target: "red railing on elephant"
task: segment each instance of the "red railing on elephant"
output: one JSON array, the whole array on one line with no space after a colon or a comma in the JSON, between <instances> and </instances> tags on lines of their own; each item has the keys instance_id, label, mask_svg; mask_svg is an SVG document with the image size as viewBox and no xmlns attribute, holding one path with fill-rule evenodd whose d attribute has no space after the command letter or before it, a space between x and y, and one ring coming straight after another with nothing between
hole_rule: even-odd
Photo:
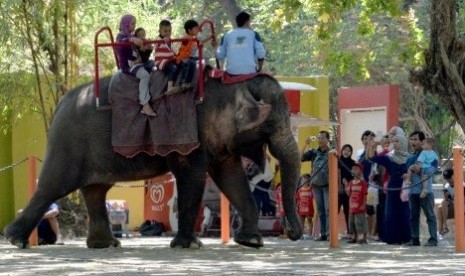
<instances>
[{"instance_id":1,"label":"red railing on elephant","mask_svg":"<svg viewBox=\"0 0 465 276\"><path fill-rule=\"evenodd\" d=\"M199 24L199 28L200 32L202 32L205 25L209 25L210 27L211 35L213 44L214 43L216 43L216 35L213 21L209 19L206 19ZM216 68L219 69L220 69L219 59L215 58L216 62Z\"/></svg>"},{"instance_id":2,"label":"red railing on elephant","mask_svg":"<svg viewBox=\"0 0 465 276\"><path fill-rule=\"evenodd\" d=\"M100 88L99 85L99 68L98 48L101 47L113 47L114 44L114 38L111 30L110 27L106 26L97 31L94 38L94 74L94 92L96 99L96 107L99 107ZM107 31L109 35L111 43L101 44L98 43L98 39L100 34L104 32L105 31ZM114 48L113 49L113 51L115 59L118 69L119 69L119 62L118 57Z\"/></svg>"},{"instance_id":3,"label":"red railing on elephant","mask_svg":"<svg viewBox=\"0 0 465 276\"><path fill-rule=\"evenodd\" d=\"M119 70L119 64L118 57L115 50L114 46L123 45L133 45L130 43L115 43L113 35L110 27L106 26L98 30L95 35L94 40L94 94L96 98L96 106L98 109L99 105L100 90L99 81L99 48L104 47L112 47L117 67ZM198 47L199 51L199 62L198 85L198 98L200 102L202 101L204 96L203 69L203 45L198 39L194 39ZM206 24L210 26L212 40L216 43L216 38L214 26L213 21L208 19L203 21L199 24L199 28L200 32ZM164 40L160 39L156 40L150 40L144 41L144 44L157 44L169 42L182 42L187 40L184 37L179 39L174 39ZM105 31L109 32L108 33L110 38L110 43L99 43L98 40L100 34ZM216 60L216 65L219 69L219 62L220 61Z\"/></svg>"}]
</instances>

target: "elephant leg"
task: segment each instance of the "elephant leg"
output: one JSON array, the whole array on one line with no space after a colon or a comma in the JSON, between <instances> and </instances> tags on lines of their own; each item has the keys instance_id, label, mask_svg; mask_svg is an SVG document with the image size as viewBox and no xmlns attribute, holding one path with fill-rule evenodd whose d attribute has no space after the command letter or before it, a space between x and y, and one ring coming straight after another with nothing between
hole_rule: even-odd
<instances>
[{"instance_id":1,"label":"elephant leg","mask_svg":"<svg viewBox=\"0 0 465 276\"><path fill-rule=\"evenodd\" d=\"M87 242L87 248L107 248L112 246L119 247L120 243L113 235L110 228L110 223L108 218L105 200L107 192L112 186L111 184L94 184L81 188L81 192L85 201L89 217L89 222Z\"/></svg>"},{"instance_id":2,"label":"elephant leg","mask_svg":"<svg viewBox=\"0 0 465 276\"><path fill-rule=\"evenodd\" d=\"M169 245L173 248L199 248L203 245L194 234L194 229L201 204L205 186L206 176L205 162L202 153L197 151L187 156L181 156L177 154L168 156L168 163L172 171L176 178L176 182L178 194L177 205L178 203L178 231L175 237Z\"/></svg>"},{"instance_id":3,"label":"elephant leg","mask_svg":"<svg viewBox=\"0 0 465 276\"><path fill-rule=\"evenodd\" d=\"M258 229L258 209L243 170L240 157L236 156L231 156L226 159L212 164L210 175L218 187L226 196L234 207L237 209L242 221L241 227L237 233L235 233L234 241L241 245L258 248L264 246L263 241Z\"/></svg>"},{"instance_id":4,"label":"elephant leg","mask_svg":"<svg viewBox=\"0 0 465 276\"><path fill-rule=\"evenodd\" d=\"M43 216L50 206L53 203L58 199L63 197L76 190L75 186L67 187L63 184L70 178L64 173L50 173L55 170L50 170L50 164L46 162L40 176L38 185L36 190L27 206L20 212L15 220L4 228L4 235L12 244L17 246L20 248L25 248L29 247L28 239L30 235L40 222L42 220ZM68 183L77 183L76 181Z\"/></svg>"},{"instance_id":5,"label":"elephant leg","mask_svg":"<svg viewBox=\"0 0 465 276\"><path fill-rule=\"evenodd\" d=\"M4 234L6 238L10 241L10 243L20 248L29 248L28 238L32 232L42 219L43 214L46 212L49 207L56 199L55 197L51 198L41 191L38 190L33 196L31 200L27 206L19 213L17 218L14 222L7 226L4 230Z\"/></svg>"}]
</instances>

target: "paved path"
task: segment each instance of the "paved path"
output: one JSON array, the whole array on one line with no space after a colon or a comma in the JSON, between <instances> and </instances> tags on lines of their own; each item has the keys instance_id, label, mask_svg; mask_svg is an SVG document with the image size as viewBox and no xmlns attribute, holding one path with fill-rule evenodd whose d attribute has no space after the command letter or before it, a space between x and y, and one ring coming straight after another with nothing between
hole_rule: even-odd
<instances>
[{"instance_id":1,"label":"paved path","mask_svg":"<svg viewBox=\"0 0 465 276\"><path fill-rule=\"evenodd\" d=\"M245 248L234 243L223 245L218 238L202 238L204 248L197 250L169 249L170 237L151 237L121 238L122 248L96 249L86 249L84 238L65 240L66 245L41 246L23 250L12 246L0 235L0 275L175 275L344 275L378 275L382 274L397 275L465 275L465 254L455 253L454 243L448 239L441 240L438 247L412 247L387 245L377 242L372 242L368 245L348 244L341 240L339 249L329 249L329 242L320 242L305 240L294 242L274 237L265 237L265 247L260 249Z\"/></svg>"}]
</instances>

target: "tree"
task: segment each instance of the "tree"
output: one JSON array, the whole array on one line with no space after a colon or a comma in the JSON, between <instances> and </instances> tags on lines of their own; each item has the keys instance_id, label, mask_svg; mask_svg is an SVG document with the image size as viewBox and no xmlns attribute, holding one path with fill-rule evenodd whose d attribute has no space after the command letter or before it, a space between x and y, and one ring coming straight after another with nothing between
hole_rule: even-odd
<instances>
[{"instance_id":1,"label":"tree","mask_svg":"<svg viewBox=\"0 0 465 276\"><path fill-rule=\"evenodd\" d=\"M41 110L45 129L48 130L49 123L55 106L60 96L64 94L69 86L75 85L77 73L76 54L77 45L74 31L76 26L75 14L76 10L75 1L31 1L24 0L18 1L1 2L0 7L3 16L0 22L2 26L9 26L2 31L1 42L16 46L9 48L2 47L6 54L6 59L21 61L16 63L4 62L4 70L8 72L22 72L17 77L26 78L32 73L35 77L35 85L38 97L31 97L30 106L32 110Z\"/></svg>"},{"instance_id":2,"label":"tree","mask_svg":"<svg viewBox=\"0 0 465 276\"><path fill-rule=\"evenodd\" d=\"M463 130L465 130L465 87L464 83L465 71L465 61L463 57L465 53L465 43L462 38L458 37L457 26L457 1L453 0L431 0L431 6L430 29L430 38L429 47L425 52L425 62L423 67L412 70L411 78L411 82L429 91L443 102L457 120Z\"/></svg>"},{"instance_id":3,"label":"tree","mask_svg":"<svg viewBox=\"0 0 465 276\"><path fill-rule=\"evenodd\" d=\"M409 75L412 68L420 68L425 64L425 60L429 55L424 53L428 47L429 21L430 9L429 4L430 0L398 1L371 1L349 0L340 1L318 0L309 1L285 0L286 9L293 8L298 11L304 11L307 16L315 16L308 24L315 35L315 39L305 39L313 48L313 60L322 65L322 71L331 76L331 109L333 117L338 113L333 99L337 99L336 89L341 86L363 85L385 83L398 83L401 89L401 108L400 112L402 124L408 130L419 129L445 143L440 148L450 152L450 137L455 121L443 103L432 100L432 91L426 86L417 85L419 82L409 82ZM294 24L299 24L301 16L299 12L294 12L290 21ZM437 19L433 24L441 26L441 22ZM422 79L433 80L431 76Z\"/></svg>"},{"instance_id":4,"label":"tree","mask_svg":"<svg viewBox=\"0 0 465 276\"><path fill-rule=\"evenodd\" d=\"M441 96L446 107L456 109L454 116L464 115L457 106L459 94L447 104L448 94L440 92L455 82L433 82L435 76L441 77L449 66L438 66L441 56L432 52L440 49L439 45L427 47L429 26L426 14L430 11L425 5L432 0L409 0L377 1L355 0L313 0L309 1L289 0L251 0L235 1L204 0L193 3L182 1L151 1L141 0L121 2L100 0L90 1L57 1L4 0L0 4L0 11L6 16L0 17L0 53L0 73L4 74L0 81L4 80L9 86L0 97L3 107L2 114L11 114L16 117L26 110L43 114L44 125L47 130L56 104L67 88L92 77L93 71L93 35L100 26L109 25L115 33L119 16L130 10L138 17L138 25L146 28L150 38L157 35L157 23L160 18L171 18L175 30L174 36L183 35L183 22L188 18L213 18L219 37L235 24L235 16L241 9L252 13L255 29L263 36L267 50L266 70L273 70L282 75L292 75L327 74L331 76L331 91L334 98L338 86L375 84L388 82L401 84L402 96L401 117L407 120L412 128L418 127L430 133L444 133L432 124L429 117L439 105L432 101L425 101L431 93ZM448 43L445 48L446 56L459 69L461 41L451 35L447 39L455 39L454 43ZM115 63L110 51L101 51L101 68L107 75L115 70ZM444 9L440 10L445 22L455 22L455 1L447 2L448 12ZM434 31L441 34L435 36L445 39L447 27L440 26L437 15L431 23L432 37ZM413 71L411 80L416 86L408 85L409 68L420 68ZM452 125L446 114L442 114L442 119L448 121L440 127ZM12 92L19 89L29 97L20 97ZM413 98L419 107L412 113ZM332 114L336 114L336 102L332 102ZM22 103L18 109L14 109L13 101ZM432 9L439 9L437 1L433 1ZM453 33L456 28L454 23L448 33ZM33 81L36 85L24 85ZM10 82L11 76L17 81ZM11 86L16 83L18 89ZM30 74L36 77L31 79Z\"/></svg>"}]
</instances>

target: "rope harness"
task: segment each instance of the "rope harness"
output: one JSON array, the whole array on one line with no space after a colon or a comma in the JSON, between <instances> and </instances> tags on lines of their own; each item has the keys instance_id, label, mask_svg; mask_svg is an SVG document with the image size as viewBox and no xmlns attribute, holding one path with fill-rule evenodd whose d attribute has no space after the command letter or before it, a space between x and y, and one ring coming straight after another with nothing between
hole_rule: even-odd
<instances>
[{"instance_id":1,"label":"rope harness","mask_svg":"<svg viewBox=\"0 0 465 276\"><path fill-rule=\"evenodd\" d=\"M428 180L433 177L435 173L427 175L426 179L420 181L415 183L411 183L408 187L394 188L385 188L378 185L370 184L368 181L368 185L377 189L381 189L387 191L398 191L406 189L410 189L417 186L422 185L423 182ZM173 182L171 181L167 181L155 182L151 181L151 183L147 182L142 185L124 184L115 184L114 187L125 188L145 188L149 187L154 184L165 184ZM4 167L0 168L0 174L16 167L26 162L29 158L26 157L18 161ZM308 183L310 183L314 176L318 174L327 164L324 164L316 169L307 180L303 182L298 184L297 189ZM348 168L341 160L337 155L338 164L344 169L349 172L354 178L359 180L364 181L364 180L356 176L351 172L351 168ZM270 189L265 189L254 184L248 184L252 185L255 189L268 193ZM445 164L449 162L453 155L451 154L446 160ZM39 158L36 159L40 162L43 162L43 160ZM444 169L444 167L440 165L439 169ZM465 156L465 152L461 155Z\"/></svg>"}]
</instances>

